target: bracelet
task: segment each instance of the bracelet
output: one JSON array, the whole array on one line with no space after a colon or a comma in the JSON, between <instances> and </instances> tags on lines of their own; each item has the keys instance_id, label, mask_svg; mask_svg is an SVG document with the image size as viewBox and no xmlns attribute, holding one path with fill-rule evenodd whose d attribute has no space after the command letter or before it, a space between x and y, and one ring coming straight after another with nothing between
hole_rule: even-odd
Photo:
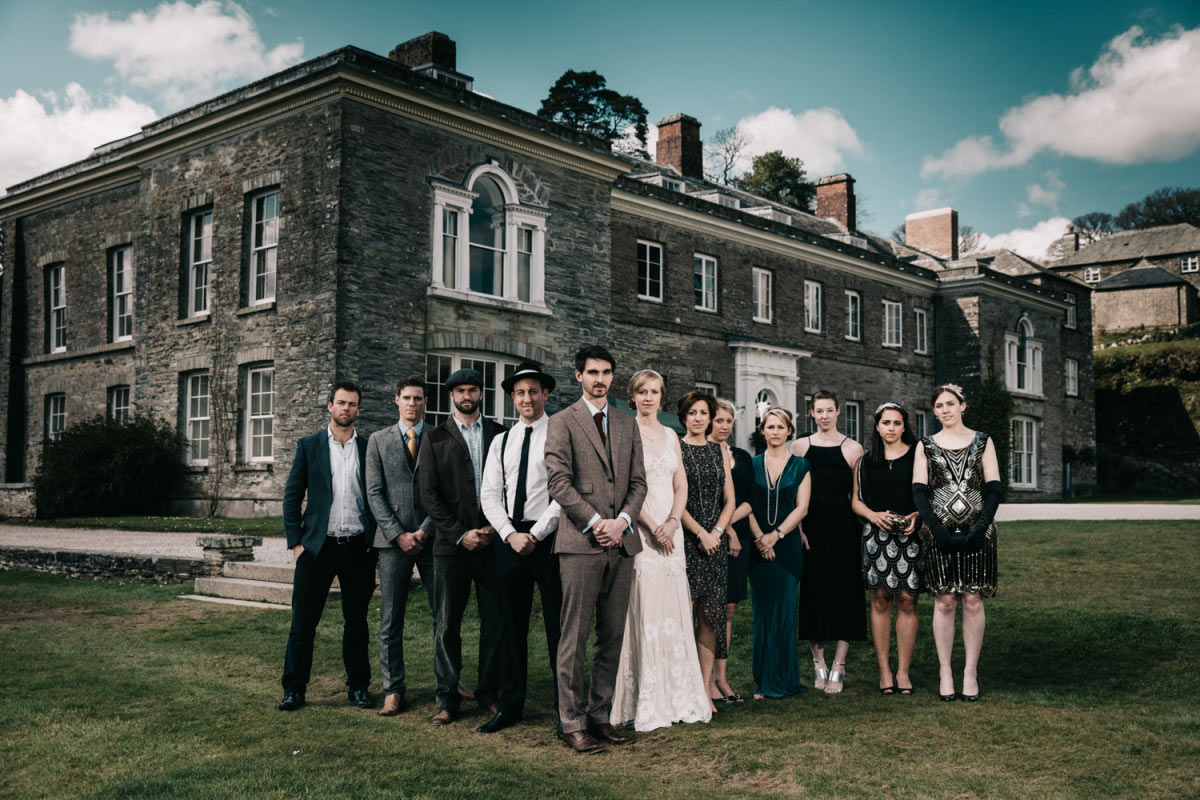
<instances>
[{"instance_id":1,"label":"bracelet","mask_svg":"<svg viewBox=\"0 0 1200 800\"><path fill-rule=\"evenodd\" d=\"M713 531L717 533L719 534L717 535L723 534L725 533L725 529L718 525L713 527Z\"/></svg>"}]
</instances>

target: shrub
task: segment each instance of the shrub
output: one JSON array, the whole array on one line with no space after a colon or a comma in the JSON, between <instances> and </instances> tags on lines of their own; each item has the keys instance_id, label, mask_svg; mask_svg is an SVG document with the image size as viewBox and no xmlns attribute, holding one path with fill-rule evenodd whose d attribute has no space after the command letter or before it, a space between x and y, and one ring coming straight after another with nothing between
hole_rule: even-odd
<instances>
[{"instance_id":1,"label":"shrub","mask_svg":"<svg viewBox=\"0 0 1200 800\"><path fill-rule=\"evenodd\" d=\"M182 451L184 439L168 422L136 414L129 422L119 423L99 417L77 423L67 428L58 439L45 447L40 467L33 480L35 505L38 517L138 515L157 512L183 475Z\"/></svg>"},{"instance_id":2,"label":"shrub","mask_svg":"<svg viewBox=\"0 0 1200 800\"><path fill-rule=\"evenodd\" d=\"M997 375L995 370L991 370L991 376L981 383L978 393L974 398L968 397L964 422L969 428L987 433L991 437L996 453L1003 491L1007 495L1011 474L1010 462L1011 440L1011 420L1014 408L1013 398Z\"/></svg>"}]
</instances>

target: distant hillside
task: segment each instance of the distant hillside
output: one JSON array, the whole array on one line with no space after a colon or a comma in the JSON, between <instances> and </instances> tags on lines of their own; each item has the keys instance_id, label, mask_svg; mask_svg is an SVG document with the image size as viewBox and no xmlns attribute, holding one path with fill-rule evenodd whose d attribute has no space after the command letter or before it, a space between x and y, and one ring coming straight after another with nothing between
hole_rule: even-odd
<instances>
[{"instance_id":1,"label":"distant hillside","mask_svg":"<svg viewBox=\"0 0 1200 800\"><path fill-rule=\"evenodd\" d=\"M1099 480L1105 489L1171 491L1200 489L1200 325L1173 331L1150 331L1102 337L1122 343L1107 347L1100 336L1095 358ZM1123 344L1131 338L1146 340L1135 344Z\"/></svg>"}]
</instances>

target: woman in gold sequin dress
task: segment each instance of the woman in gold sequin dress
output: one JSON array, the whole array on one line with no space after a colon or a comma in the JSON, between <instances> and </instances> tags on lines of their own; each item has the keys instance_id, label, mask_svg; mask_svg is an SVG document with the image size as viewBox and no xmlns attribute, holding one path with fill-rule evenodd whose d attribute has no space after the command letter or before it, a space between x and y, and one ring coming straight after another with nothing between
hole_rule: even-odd
<instances>
[{"instance_id":1,"label":"woman in gold sequin dress","mask_svg":"<svg viewBox=\"0 0 1200 800\"><path fill-rule=\"evenodd\" d=\"M993 522L1002 491L995 448L987 434L966 428L962 418L967 406L961 386L946 384L935 388L931 403L943 429L917 444L913 472L913 498L922 520L922 537L927 552L926 585L935 598L933 629L940 667L939 698L949 701L957 699L951 662L957 606L962 604L962 631L965 656L961 700L972 701L979 699L977 667L985 629L984 598L996 594L997 557L996 532Z\"/></svg>"}]
</instances>

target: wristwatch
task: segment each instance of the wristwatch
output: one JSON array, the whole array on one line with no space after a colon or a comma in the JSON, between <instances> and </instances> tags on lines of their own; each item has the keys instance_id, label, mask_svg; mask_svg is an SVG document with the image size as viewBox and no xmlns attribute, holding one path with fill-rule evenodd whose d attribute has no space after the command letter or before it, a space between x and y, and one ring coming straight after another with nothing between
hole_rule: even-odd
<instances>
[{"instance_id":1,"label":"wristwatch","mask_svg":"<svg viewBox=\"0 0 1200 800\"><path fill-rule=\"evenodd\" d=\"M777 530L775 531L777 535L779 540L782 540L787 535L779 529L775 529Z\"/></svg>"}]
</instances>

